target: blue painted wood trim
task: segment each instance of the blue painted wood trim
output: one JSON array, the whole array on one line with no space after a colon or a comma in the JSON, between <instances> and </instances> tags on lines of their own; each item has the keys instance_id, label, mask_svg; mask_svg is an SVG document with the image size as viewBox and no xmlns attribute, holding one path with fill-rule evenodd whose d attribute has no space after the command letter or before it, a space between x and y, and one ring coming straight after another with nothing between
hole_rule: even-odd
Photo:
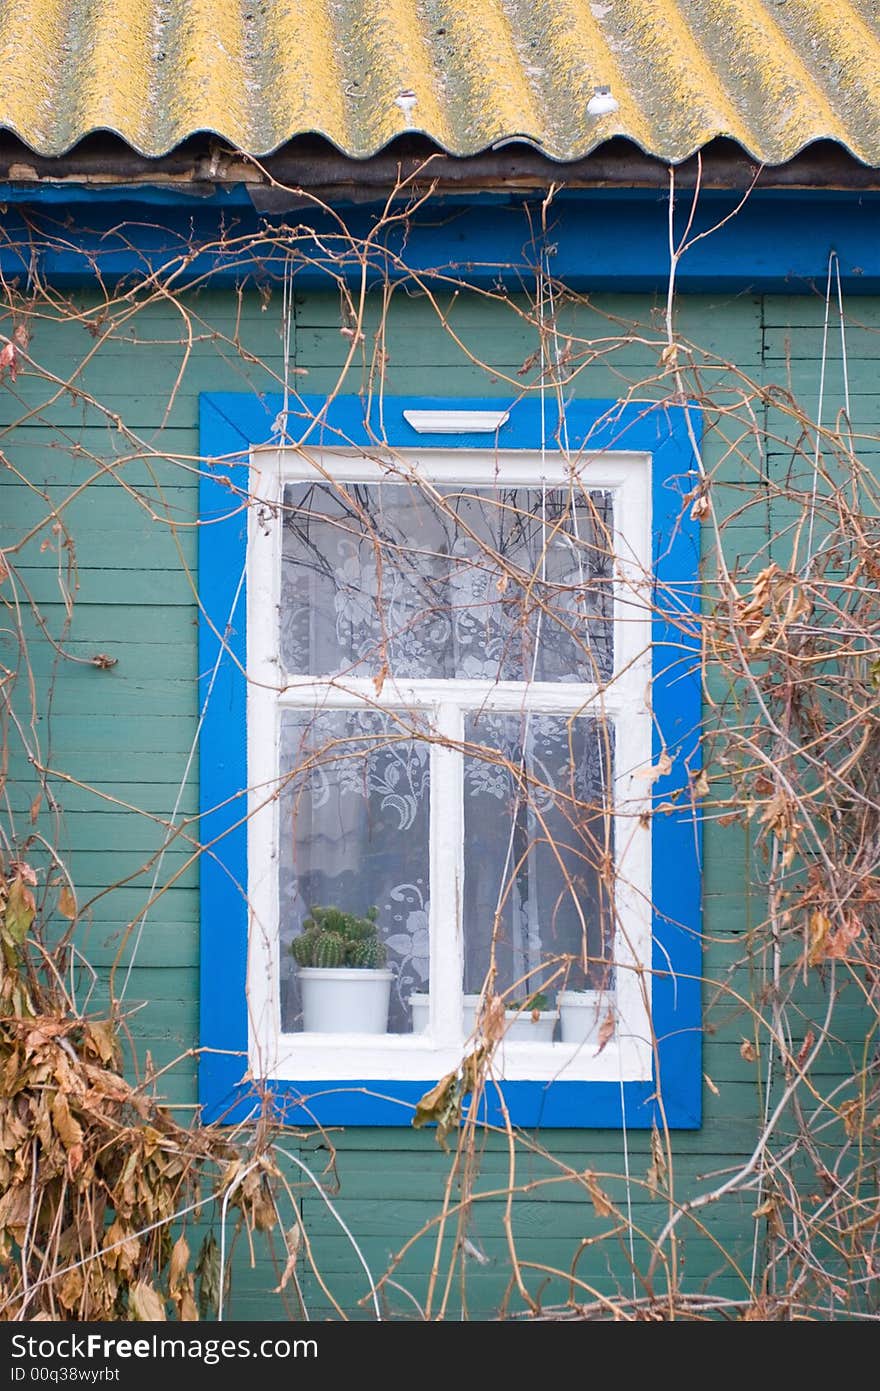
<instances>
[{"instance_id":1,"label":"blue painted wood trim","mask_svg":"<svg viewBox=\"0 0 880 1391\"><path fill-rule=\"evenodd\" d=\"M653 692L656 760L663 742L674 760L671 772L654 785L655 806L680 796L682 811L655 815L652 820L654 1024L657 1041L655 1078L649 1083L515 1082L504 1085L505 1102L516 1125L549 1127L650 1126L655 1120L676 1128L695 1128L701 1124L701 852L699 823L690 812L687 775L697 767L701 703L698 636L681 632L698 610L699 528L683 500L695 484L693 445L700 438L701 416L694 407L576 400L566 408L569 448L624 449L652 454L652 517L656 615L653 626ZM241 581L246 555L246 517L242 509L248 449L280 439L282 398L209 392L201 397L201 452L208 466L201 488L202 522L199 535L200 675L204 705L201 756L202 841L211 848L202 858L201 1033L200 1099L207 1119L242 1120L260 1106L256 1090L247 1080L246 947L247 940L245 799L246 765L245 599ZM436 1080L404 1083L378 1079L309 1085L307 1093L289 1082L269 1087L279 1113L291 1124L409 1125L415 1102ZM300 397L287 420L287 437L299 438L317 416L308 438L361 447L384 441L395 447L450 447L450 437L418 436L403 418L403 409L450 406L443 398L384 398L381 428L375 403L368 419L361 399ZM540 402L517 403L496 438L499 449L537 449L543 444ZM555 449L560 424L553 404L544 415L544 445ZM486 448L486 436L456 436L455 447ZM497 1098L486 1096L484 1118L501 1122ZM457 408L497 408L498 401L454 400Z\"/></svg>"},{"instance_id":2,"label":"blue painted wood trim","mask_svg":"<svg viewBox=\"0 0 880 1391\"><path fill-rule=\"evenodd\" d=\"M201 478L199 546L200 606L199 631L199 696L203 718L199 757L201 843L207 848L200 860L200 1047L199 1084L202 1103L219 1102L234 1091L247 1065L248 1028L244 985L247 965L246 846L246 684L243 676L246 657L246 591L242 580L246 551L247 513L226 481L236 476L244 496L248 474L246 452L237 465ZM208 459L229 452L230 424L203 394L200 400L200 440L202 452Z\"/></svg>"},{"instance_id":3,"label":"blue painted wood trim","mask_svg":"<svg viewBox=\"0 0 880 1391\"><path fill-rule=\"evenodd\" d=\"M5 215L0 268L7 279L37 273L56 284L93 284L97 267L106 283L151 272L173 274L177 287L208 277L213 286L278 280L285 264L289 238L272 239L280 218L260 218L253 209L198 205L145 207L132 200L101 201L96 194L77 206L74 223L59 232L57 212L34 205L12 204ZM877 193L757 191L739 213L688 251L679 265L677 283L681 292L811 293L824 288L830 251L838 253L843 289L848 295L880 292L880 197ZM439 198L411 219L375 238L376 207L340 207L339 216L354 238L374 236L369 279L405 280L415 274L437 284L437 277L481 287L520 289L539 261L539 251L530 239L521 196L475 195L471 199ZM545 262L553 274L576 290L664 291L669 270L666 196L642 190L598 190L559 196L551 211ZM298 287L307 290L331 288L329 273L359 282L360 260L340 241L337 221L298 208L289 220L314 229L315 239L299 243L302 258L294 260ZM736 206L738 195L710 191L703 195L694 234L721 222ZM246 255L218 249L188 259L191 243L218 246L233 214L235 239L266 234ZM677 220L683 232L690 204L690 194L682 194ZM48 246L27 224L46 227Z\"/></svg>"}]
</instances>

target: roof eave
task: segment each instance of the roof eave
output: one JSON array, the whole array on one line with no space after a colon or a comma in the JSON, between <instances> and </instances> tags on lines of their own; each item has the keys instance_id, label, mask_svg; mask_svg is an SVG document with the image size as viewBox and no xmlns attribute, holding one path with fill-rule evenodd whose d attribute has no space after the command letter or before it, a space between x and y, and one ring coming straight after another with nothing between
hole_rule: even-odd
<instances>
[{"instance_id":1,"label":"roof eave","mask_svg":"<svg viewBox=\"0 0 880 1391\"><path fill-rule=\"evenodd\" d=\"M0 183L26 191L41 185L78 185L133 190L145 187L176 189L185 197L209 197L225 189L244 186L261 212L282 211L298 204L304 194L327 201L360 202L386 197L405 180L409 191L432 186L440 193L530 192L554 185L574 189L668 189L671 165L619 137L605 142L585 158L569 162L553 161L532 145L514 141L466 158L449 155L421 137L403 137L368 159L350 158L317 136L298 137L270 155L258 160L209 135L194 136L158 159L143 156L109 133L89 136L64 156L38 156L9 132L0 135ZM866 165L834 141L816 141L782 164L762 166L734 141L718 138L674 167L677 188L744 190L753 184L762 189L880 191L880 167Z\"/></svg>"}]
</instances>

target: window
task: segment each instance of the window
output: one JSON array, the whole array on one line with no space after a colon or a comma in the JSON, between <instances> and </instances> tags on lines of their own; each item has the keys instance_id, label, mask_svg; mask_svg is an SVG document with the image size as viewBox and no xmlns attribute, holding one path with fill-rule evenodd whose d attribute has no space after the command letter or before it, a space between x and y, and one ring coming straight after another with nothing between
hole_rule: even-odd
<instances>
[{"instance_id":1,"label":"window","mask_svg":"<svg viewBox=\"0 0 880 1391\"><path fill-rule=\"evenodd\" d=\"M334 402L325 425L301 448L275 446L267 413L242 397L205 398L202 450L241 459L206 481L201 550L203 732L203 1040L202 1093L215 1114L241 1115L245 1075L271 1088L286 1105L330 1121L409 1123L409 1103L462 1061L488 984L509 1006L495 1063L515 1120L525 1124L650 1124L659 1061L670 1060L663 1105L681 1095L677 1124L697 1124L693 1060L698 1058L698 885L693 818L652 816L652 804L684 783L700 706L679 617L688 610L695 544L681 499L691 485L683 411L609 412L585 402L568 411L569 450L542 445L536 411L514 406L497 436L469 437L462 403L462 435L419 437L410 424L414 402L384 403L385 437L377 440L357 401ZM313 960L303 939L315 919L335 910L359 918L374 913L381 946L368 971L337 970L347 949L336 918ZM344 989L385 986L373 1020L351 1032L352 1002L327 1021L313 1001L342 975ZM676 886L658 893L657 842L677 853ZM664 634L659 608L658 566L680 612ZM655 783L651 766L660 747L673 756L673 773ZM679 690L658 670L658 633ZM657 529L657 497L676 526Z\"/></svg>"}]
</instances>

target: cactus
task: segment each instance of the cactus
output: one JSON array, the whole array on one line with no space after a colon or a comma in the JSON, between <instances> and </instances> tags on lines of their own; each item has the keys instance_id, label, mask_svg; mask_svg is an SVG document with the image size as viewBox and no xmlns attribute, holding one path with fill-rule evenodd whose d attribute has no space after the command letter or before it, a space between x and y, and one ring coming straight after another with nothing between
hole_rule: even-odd
<instances>
[{"instance_id":1,"label":"cactus","mask_svg":"<svg viewBox=\"0 0 880 1391\"><path fill-rule=\"evenodd\" d=\"M378 910L375 906L369 908L363 917L348 914L333 906L313 906L308 917L304 920L302 933L291 942L290 949L299 967L349 967L355 969L374 969L384 966L386 959L386 949L378 938L377 918Z\"/></svg>"},{"instance_id":2,"label":"cactus","mask_svg":"<svg viewBox=\"0 0 880 1391\"><path fill-rule=\"evenodd\" d=\"M367 918L359 919L353 917L347 920L346 931L346 939L353 943L370 940L375 934L375 927Z\"/></svg>"},{"instance_id":3,"label":"cactus","mask_svg":"<svg viewBox=\"0 0 880 1391\"><path fill-rule=\"evenodd\" d=\"M322 931L316 935L316 939L312 951L312 963L315 967L336 968L346 964L347 946L345 939L338 933L330 931Z\"/></svg>"},{"instance_id":4,"label":"cactus","mask_svg":"<svg viewBox=\"0 0 880 1391\"><path fill-rule=\"evenodd\" d=\"M353 967L364 969L374 969L384 966L386 959L386 953L384 945L375 938L371 940L356 941L351 944L347 955L348 963Z\"/></svg>"},{"instance_id":5,"label":"cactus","mask_svg":"<svg viewBox=\"0 0 880 1391\"><path fill-rule=\"evenodd\" d=\"M290 945L290 950L299 966L308 966L312 964L313 952L319 933L312 930L306 930L303 934L295 938Z\"/></svg>"}]
</instances>

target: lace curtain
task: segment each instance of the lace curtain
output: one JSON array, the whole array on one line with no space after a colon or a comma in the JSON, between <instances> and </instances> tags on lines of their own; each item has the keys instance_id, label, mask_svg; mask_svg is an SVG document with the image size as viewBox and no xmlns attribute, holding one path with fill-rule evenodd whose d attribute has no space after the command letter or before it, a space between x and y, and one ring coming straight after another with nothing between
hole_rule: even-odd
<instances>
[{"instance_id":1,"label":"lace curtain","mask_svg":"<svg viewBox=\"0 0 880 1391\"><path fill-rule=\"evenodd\" d=\"M389 1021L390 1032L406 1032L410 1027L408 993L428 986L430 746L426 741L406 737L392 718L368 711L286 711L281 723L281 769L284 780L281 798L280 886L282 1027L287 1031L299 1027L300 1003L295 968L289 949L312 905L333 905L362 916L373 904L379 909L378 923L394 976Z\"/></svg>"},{"instance_id":2,"label":"lace curtain","mask_svg":"<svg viewBox=\"0 0 880 1391\"><path fill-rule=\"evenodd\" d=\"M282 659L289 673L372 675L386 666L396 677L564 681L608 680L613 666L610 540L611 500L608 493L574 494L559 488L510 488L446 491L436 502L419 488L400 483L337 485L299 483L286 487L282 579Z\"/></svg>"},{"instance_id":3,"label":"lace curtain","mask_svg":"<svg viewBox=\"0 0 880 1391\"><path fill-rule=\"evenodd\" d=\"M550 990L610 984L607 968L613 927L607 890L599 873L607 849L612 851L609 795L614 733L604 721L533 714L521 715L469 715L464 728L467 744L480 750L466 755L464 767L465 874L462 899L465 928L465 991L479 992L491 963L495 971L495 988L524 996L550 984ZM558 974L562 955L576 959L563 977Z\"/></svg>"}]
</instances>

